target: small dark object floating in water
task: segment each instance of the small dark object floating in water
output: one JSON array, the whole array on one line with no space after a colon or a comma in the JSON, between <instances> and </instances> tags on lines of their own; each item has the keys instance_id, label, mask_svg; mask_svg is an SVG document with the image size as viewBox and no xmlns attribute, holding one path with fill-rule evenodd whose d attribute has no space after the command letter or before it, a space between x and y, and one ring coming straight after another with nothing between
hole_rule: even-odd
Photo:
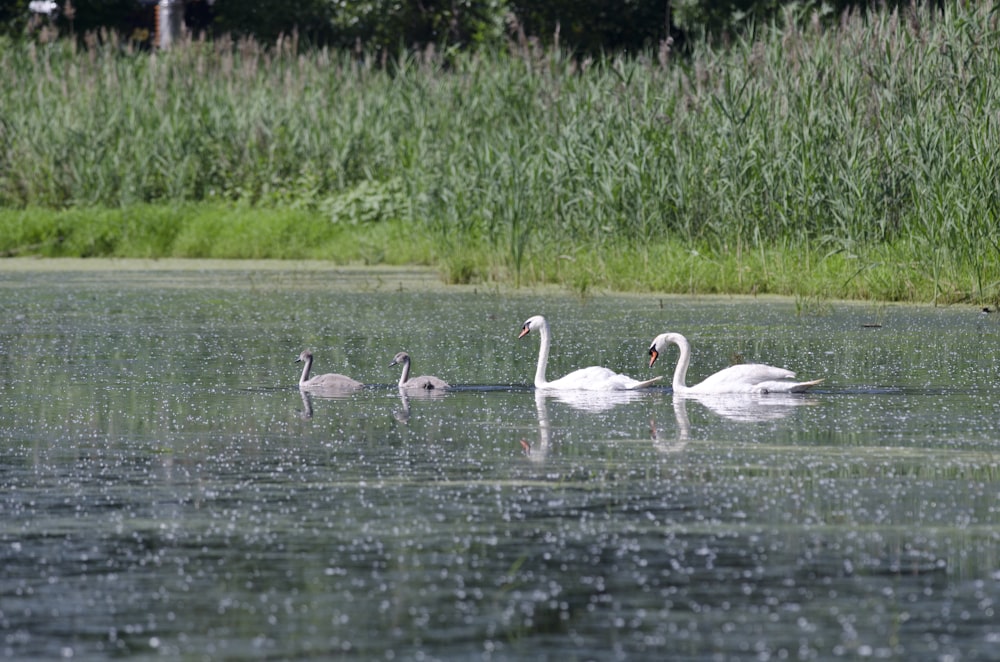
<instances>
[{"instance_id":1,"label":"small dark object floating in water","mask_svg":"<svg viewBox=\"0 0 1000 662\"><path fill-rule=\"evenodd\" d=\"M863 323L861 328L881 328L883 324L877 323Z\"/></svg>"}]
</instances>

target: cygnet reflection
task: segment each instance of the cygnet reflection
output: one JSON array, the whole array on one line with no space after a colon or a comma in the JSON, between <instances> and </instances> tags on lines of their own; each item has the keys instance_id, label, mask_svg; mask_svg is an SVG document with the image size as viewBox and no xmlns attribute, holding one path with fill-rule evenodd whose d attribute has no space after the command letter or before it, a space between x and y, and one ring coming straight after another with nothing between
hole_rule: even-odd
<instances>
[{"instance_id":1,"label":"cygnet reflection","mask_svg":"<svg viewBox=\"0 0 1000 662\"><path fill-rule=\"evenodd\" d=\"M306 391L300 390L303 408L300 414L301 418L307 420L312 418L313 414L313 409L311 395Z\"/></svg>"},{"instance_id":2,"label":"cygnet reflection","mask_svg":"<svg viewBox=\"0 0 1000 662\"><path fill-rule=\"evenodd\" d=\"M441 390L412 389L403 387L399 387L398 392L400 400L400 407L393 410L393 416L399 423L406 424L409 422L411 411L411 400L431 400L442 399L447 396L447 391Z\"/></svg>"}]
</instances>

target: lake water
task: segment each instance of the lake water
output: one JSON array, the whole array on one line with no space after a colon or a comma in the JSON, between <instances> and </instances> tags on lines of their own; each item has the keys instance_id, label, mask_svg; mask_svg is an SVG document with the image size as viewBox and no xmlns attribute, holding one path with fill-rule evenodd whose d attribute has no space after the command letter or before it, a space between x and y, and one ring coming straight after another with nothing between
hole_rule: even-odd
<instances>
[{"instance_id":1,"label":"lake water","mask_svg":"<svg viewBox=\"0 0 1000 662\"><path fill-rule=\"evenodd\" d=\"M341 270L298 264L6 261L0 268L0 655L17 658L182 657L186 658L531 659L998 659L1000 642L1000 317L972 310L779 300L596 295L585 298L552 292L443 287L425 272ZM676 351L648 369L646 351L653 336L668 329L686 334L693 344L692 383L740 358L783 366L825 383L806 395L675 400L667 386L621 397L542 396L530 388L539 343L534 334L518 341L521 322L533 314L546 314L554 332L549 378L596 363L642 379L672 370ZM359 393L335 398L305 397L297 391L298 353L306 347L316 354L315 372L343 372L370 385ZM436 374L458 387L436 398L400 397L391 357L404 348L414 357L414 374Z\"/></svg>"}]
</instances>

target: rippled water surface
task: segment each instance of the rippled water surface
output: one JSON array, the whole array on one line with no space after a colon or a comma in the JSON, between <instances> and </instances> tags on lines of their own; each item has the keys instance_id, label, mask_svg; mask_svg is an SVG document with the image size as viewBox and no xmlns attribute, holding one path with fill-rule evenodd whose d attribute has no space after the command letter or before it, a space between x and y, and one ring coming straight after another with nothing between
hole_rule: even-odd
<instances>
[{"instance_id":1,"label":"rippled water surface","mask_svg":"<svg viewBox=\"0 0 1000 662\"><path fill-rule=\"evenodd\" d=\"M428 275L399 271L343 271L306 265L36 264L14 262L0 269L0 655L19 658L96 657L276 658L453 659L791 658L996 659L1000 644L1000 317L973 310L788 301L562 294L441 286ZM653 336L668 329L686 334L694 346L691 383L737 360L768 362L826 382L807 395L675 400L668 386L622 397L542 396L530 387L539 344L535 334L516 340L524 318L546 314L554 332L549 378L595 363L644 379L672 368L676 351L648 369L646 350ZM318 372L346 373L369 386L342 397L308 397L298 392L296 356L312 348ZM436 397L401 397L391 357L404 348L414 357L414 373L439 375L458 387Z\"/></svg>"}]
</instances>

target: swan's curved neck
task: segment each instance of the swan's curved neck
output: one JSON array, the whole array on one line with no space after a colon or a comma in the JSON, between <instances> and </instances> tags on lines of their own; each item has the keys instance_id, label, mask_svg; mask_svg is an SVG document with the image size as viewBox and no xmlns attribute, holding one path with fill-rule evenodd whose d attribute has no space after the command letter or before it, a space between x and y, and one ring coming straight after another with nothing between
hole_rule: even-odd
<instances>
[{"instance_id":1,"label":"swan's curved neck","mask_svg":"<svg viewBox=\"0 0 1000 662\"><path fill-rule=\"evenodd\" d=\"M304 364L302 372L300 379L300 384L303 383L308 382L313 358L310 356L304 360Z\"/></svg>"},{"instance_id":2,"label":"swan's curved neck","mask_svg":"<svg viewBox=\"0 0 1000 662\"><path fill-rule=\"evenodd\" d=\"M686 383L686 374L689 366L691 355L690 345L684 337L678 334L673 334L669 337L669 341L677 345L680 353L673 377L672 386L674 392L684 392L688 390Z\"/></svg>"},{"instance_id":3,"label":"swan's curved neck","mask_svg":"<svg viewBox=\"0 0 1000 662\"><path fill-rule=\"evenodd\" d=\"M408 380L412 361L408 358L402 361L402 370L400 378L397 386L403 387Z\"/></svg>"},{"instance_id":4,"label":"swan's curved neck","mask_svg":"<svg viewBox=\"0 0 1000 662\"><path fill-rule=\"evenodd\" d=\"M544 388L548 383L546 379L546 370L550 347L550 340L549 327L547 321L539 326L540 346L534 384L536 388Z\"/></svg>"}]
</instances>

